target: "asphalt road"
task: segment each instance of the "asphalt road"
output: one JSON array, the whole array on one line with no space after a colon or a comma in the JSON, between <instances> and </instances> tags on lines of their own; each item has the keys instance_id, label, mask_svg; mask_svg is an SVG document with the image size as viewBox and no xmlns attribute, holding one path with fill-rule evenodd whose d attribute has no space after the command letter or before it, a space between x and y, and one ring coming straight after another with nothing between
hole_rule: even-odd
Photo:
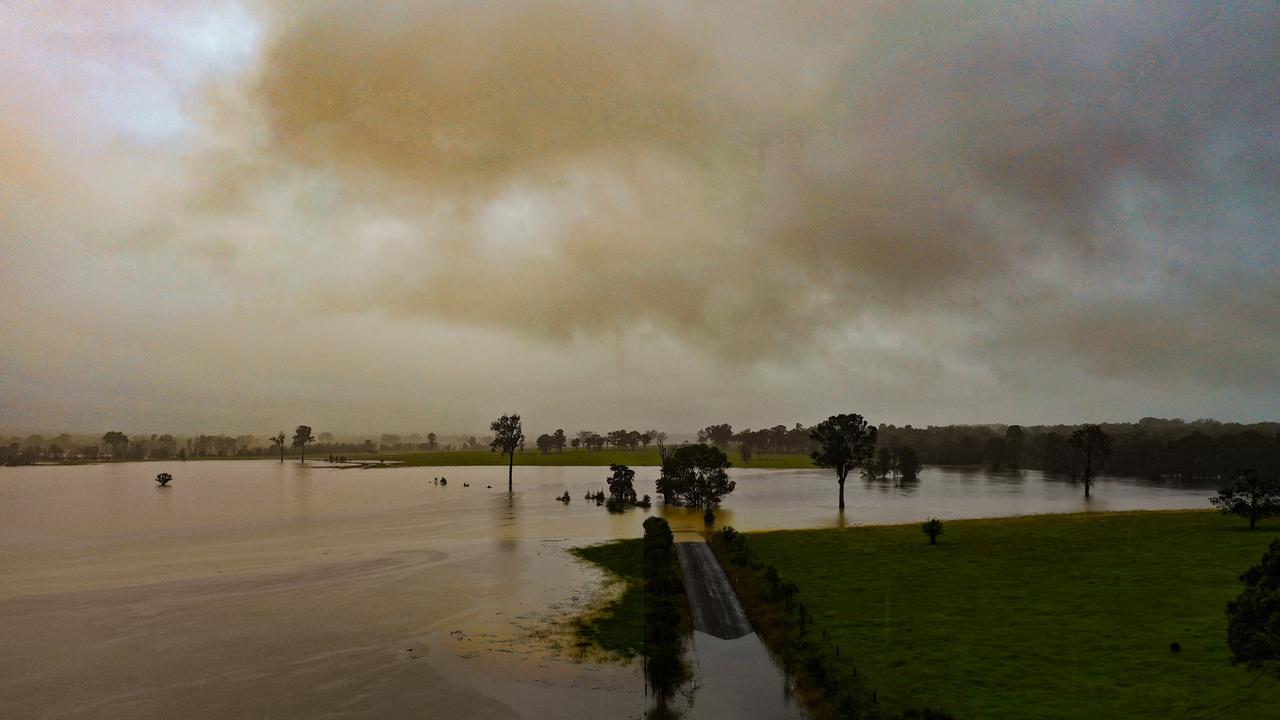
<instances>
[{"instance_id":1,"label":"asphalt road","mask_svg":"<svg viewBox=\"0 0 1280 720\"><path fill-rule=\"evenodd\" d=\"M752 633L752 628L735 592L719 563L705 543L701 542L677 542L674 547L683 572L685 588L690 606L694 629L715 637L728 640L739 638Z\"/></svg>"}]
</instances>

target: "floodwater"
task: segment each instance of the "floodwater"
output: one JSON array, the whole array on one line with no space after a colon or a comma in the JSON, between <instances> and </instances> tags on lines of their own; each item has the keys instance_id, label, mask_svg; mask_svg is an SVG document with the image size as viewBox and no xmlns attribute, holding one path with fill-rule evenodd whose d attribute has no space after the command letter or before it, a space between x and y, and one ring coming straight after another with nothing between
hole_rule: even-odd
<instances>
[{"instance_id":1,"label":"floodwater","mask_svg":"<svg viewBox=\"0 0 1280 720\"><path fill-rule=\"evenodd\" d=\"M647 706L639 665L584 661L568 652L564 621L600 596L602 575L567 553L571 547L640 534L645 512L612 515L581 497L604 486L605 468L517 467L514 494L506 493L506 467L347 469L266 461L199 461L0 469L0 718L404 717L451 718L643 717ZM745 530L849 525L1052 512L1206 507L1210 486L1104 478L1086 502L1079 487L1032 472L1004 473L928 468L916 484L848 482L846 512L837 513L834 475L818 471L733 470L739 487L720 512L719 522ZM677 528L701 528L700 512L654 507ZM717 648L695 646L695 665L706 671L726 661ZM637 468L637 489L651 494L656 468ZM172 486L160 489L151 479L162 470L174 474ZM574 501L567 506L553 499L567 489Z\"/></svg>"}]
</instances>

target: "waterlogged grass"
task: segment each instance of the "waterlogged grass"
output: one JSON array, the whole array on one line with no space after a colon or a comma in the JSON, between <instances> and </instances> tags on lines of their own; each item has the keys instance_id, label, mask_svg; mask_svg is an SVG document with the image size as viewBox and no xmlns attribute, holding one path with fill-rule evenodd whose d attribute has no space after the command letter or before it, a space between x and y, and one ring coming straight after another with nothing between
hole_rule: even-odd
<instances>
[{"instance_id":1,"label":"waterlogged grass","mask_svg":"<svg viewBox=\"0 0 1280 720\"><path fill-rule=\"evenodd\" d=\"M610 653L626 657L639 656L643 649L643 539L629 539L605 544L573 549L574 554L605 569L614 581L623 584L621 593L602 606L594 609L587 616L575 619L574 632L579 648L585 650L595 647Z\"/></svg>"},{"instance_id":2,"label":"waterlogged grass","mask_svg":"<svg viewBox=\"0 0 1280 720\"><path fill-rule=\"evenodd\" d=\"M959 718L1208 718L1259 719L1280 717L1280 684L1231 665L1225 642L1225 603L1240 592L1239 574L1258 561L1270 541L1280 536L1280 522L1251 533L1240 521L1208 511L1070 515L948 522L937 546L931 546L918 525L750 534L749 542L759 559L799 586L799 595L830 643L841 647L841 663L877 690L881 704L943 707ZM1182 652L1170 653L1170 643L1179 642Z\"/></svg>"},{"instance_id":3,"label":"waterlogged grass","mask_svg":"<svg viewBox=\"0 0 1280 720\"><path fill-rule=\"evenodd\" d=\"M608 466L612 464L625 464L631 466L660 466L660 459L656 448L628 450L580 451L569 450L544 454L536 450L516 453L514 460L517 466L541 465L548 466ZM508 463L505 455L485 450L469 451L415 452L347 455L351 460L396 462L394 466L504 466ZM731 450L728 454L733 467L772 469L797 469L815 467L807 454L754 454L750 463L743 463L740 453Z\"/></svg>"}]
</instances>

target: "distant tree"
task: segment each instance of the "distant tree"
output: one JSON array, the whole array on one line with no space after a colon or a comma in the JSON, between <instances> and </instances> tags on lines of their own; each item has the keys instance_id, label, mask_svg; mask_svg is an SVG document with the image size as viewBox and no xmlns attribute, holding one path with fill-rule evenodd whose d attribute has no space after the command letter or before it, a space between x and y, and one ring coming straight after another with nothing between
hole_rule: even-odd
<instances>
[{"instance_id":1,"label":"distant tree","mask_svg":"<svg viewBox=\"0 0 1280 720\"><path fill-rule=\"evenodd\" d=\"M649 430L651 437L655 443L665 443L668 438L668 434L667 433L655 430Z\"/></svg>"},{"instance_id":2,"label":"distant tree","mask_svg":"<svg viewBox=\"0 0 1280 720\"><path fill-rule=\"evenodd\" d=\"M836 470L839 488L839 509L845 509L844 492L845 482L850 471L865 464L870 458L876 445L877 429L869 425L860 414L841 414L830 417L813 428L810 434L811 439L818 444L819 449L811 453L811 458L818 467L829 468Z\"/></svg>"},{"instance_id":3,"label":"distant tree","mask_svg":"<svg viewBox=\"0 0 1280 720\"><path fill-rule=\"evenodd\" d=\"M547 455L554 445L554 441L552 436L544 433L540 435L536 438L535 445L542 454Z\"/></svg>"},{"instance_id":4,"label":"distant tree","mask_svg":"<svg viewBox=\"0 0 1280 720\"><path fill-rule=\"evenodd\" d=\"M661 451L664 456L661 474L657 482L657 490L667 502L713 511L735 488L737 484L728 478L727 469L731 465L722 449L702 443L691 445L686 445L667 452L664 447Z\"/></svg>"},{"instance_id":5,"label":"distant tree","mask_svg":"<svg viewBox=\"0 0 1280 720\"><path fill-rule=\"evenodd\" d=\"M335 439L333 434L330 432L323 432L318 435L318 442L322 444L329 445L333 444Z\"/></svg>"},{"instance_id":6,"label":"distant tree","mask_svg":"<svg viewBox=\"0 0 1280 720\"><path fill-rule=\"evenodd\" d=\"M750 463L754 452L751 443L742 443L739 448L739 451L744 463Z\"/></svg>"},{"instance_id":7,"label":"distant tree","mask_svg":"<svg viewBox=\"0 0 1280 720\"><path fill-rule=\"evenodd\" d=\"M644 449L647 449L648 444L653 440L653 431L647 431L640 434L640 440Z\"/></svg>"},{"instance_id":8,"label":"distant tree","mask_svg":"<svg viewBox=\"0 0 1280 720\"><path fill-rule=\"evenodd\" d=\"M437 435L433 432L429 432L427 435L427 445L429 451L435 451L438 446L438 440Z\"/></svg>"},{"instance_id":9,"label":"distant tree","mask_svg":"<svg viewBox=\"0 0 1280 720\"><path fill-rule=\"evenodd\" d=\"M888 475L892 475L896 478L898 472L896 455L892 447L881 447L877 453L877 464L882 478Z\"/></svg>"},{"instance_id":10,"label":"distant tree","mask_svg":"<svg viewBox=\"0 0 1280 720\"><path fill-rule=\"evenodd\" d=\"M292 439L292 446L300 449L300 458L301 462L305 463L305 448L307 444L313 442L315 438L312 435L312 430L310 426L302 425L298 425Z\"/></svg>"},{"instance_id":11,"label":"distant tree","mask_svg":"<svg viewBox=\"0 0 1280 720\"><path fill-rule=\"evenodd\" d=\"M896 450L898 470L901 476L904 481L915 481L918 477L919 472L922 466L918 455L912 447L902 446Z\"/></svg>"},{"instance_id":12,"label":"distant tree","mask_svg":"<svg viewBox=\"0 0 1280 720\"><path fill-rule=\"evenodd\" d=\"M285 445L287 438L282 429L278 434L269 438L273 448L278 448L280 453L280 462L284 463Z\"/></svg>"},{"instance_id":13,"label":"distant tree","mask_svg":"<svg viewBox=\"0 0 1280 720\"><path fill-rule=\"evenodd\" d=\"M110 449L113 459L119 459L127 454L129 447L129 437L120 431L111 431L104 434L102 440L102 444Z\"/></svg>"},{"instance_id":14,"label":"distant tree","mask_svg":"<svg viewBox=\"0 0 1280 720\"><path fill-rule=\"evenodd\" d=\"M165 472L163 472L156 475L155 481L162 487L167 487L168 483L172 481L172 474Z\"/></svg>"},{"instance_id":15,"label":"distant tree","mask_svg":"<svg viewBox=\"0 0 1280 720\"><path fill-rule=\"evenodd\" d=\"M1236 471L1236 481L1233 485L1220 489L1216 497L1211 498L1210 502L1224 514L1230 514L1249 518L1250 530L1255 529L1258 521L1270 517L1280 515L1280 480L1272 478L1264 478L1255 470L1246 468Z\"/></svg>"},{"instance_id":16,"label":"distant tree","mask_svg":"<svg viewBox=\"0 0 1280 720\"><path fill-rule=\"evenodd\" d=\"M1101 471L1111 453L1113 439L1096 424L1086 424L1072 433L1068 441L1069 446L1076 452L1079 463L1077 467L1077 475L1084 485L1086 499L1090 494L1090 490L1094 480Z\"/></svg>"},{"instance_id":17,"label":"distant tree","mask_svg":"<svg viewBox=\"0 0 1280 720\"><path fill-rule=\"evenodd\" d=\"M929 536L931 545L935 545L937 537L943 533L943 522L937 518L933 518L922 524L922 529L923 533Z\"/></svg>"},{"instance_id":18,"label":"distant tree","mask_svg":"<svg viewBox=\"0 0 1280 720\"><path fill-rule=\"evenodd\" d=\"M562 453L567 441L566 432L562 429L557 429L552 435L553 444L558 453Z\"/></svg>"},{"instance_id":19,"label":"distant tree","mask_svg":"<svg viewBox=\"0 0 1280 720\"><path fill-rule=\"evenodd\" d=\"M576 450L579 449L582 442L581 438L575 436L570 442L571 447Z\"/></svg>"},{"instance_id":20,"label":"distant tree","mask_svg":"<svg viewBox=\"0 0 1280 720\"><path fill-rule=\"evenodd\" d=\"M1280 678L1280 540L1273 540L1259 563L1240 576L1246 587L1238 597L1227 604L1228 627L1227 640L1234 664L1244 664L1250 671L1267 672Z\"/></svg>"},{"instance_id":21,"label":"distant tree","mask_svg":"<svg viewBox=\"0 0 1280 720\"><path fill-rule=\"evenodd\" d=\"M514 413L510 415L504 415L491 423L490 429L494 433L494 437L490 444L491 451L500 452L507 455L509 460L509 492L513 492L513 468L515 451L523 445L525 437L522 431L521 419L519 415Z\"/></svg>"},{"instance_id":22,"label":"distant tree","mask_svg":"<svg viewBox=\"0 0 1280 720\"><path fill-rule=\"evenodd\" d=\"M719 424L705 427L697 433L699 443L710 442L719 448L723 449L728 447L733 437L733 432L730 424Z\"/></svg>"},{"instance_id":23,"label":"distant tree","mask_svg":"<svg viewBox=\"0 0 1280 720\"><path fill-rule=\"evenodd\" d=\"M1014 469L1020 468L1025 441L1025 433L1023 429L1020 425L1011 425L1007 427L1005 435L1005 450L1007 454L1007 461L1009 466Z\"/></svg>"}]
</instances>

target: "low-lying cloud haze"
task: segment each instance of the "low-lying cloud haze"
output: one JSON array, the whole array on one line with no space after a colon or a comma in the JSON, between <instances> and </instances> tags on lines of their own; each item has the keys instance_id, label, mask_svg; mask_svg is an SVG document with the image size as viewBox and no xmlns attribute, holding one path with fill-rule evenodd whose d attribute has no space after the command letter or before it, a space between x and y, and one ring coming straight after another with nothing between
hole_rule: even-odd
<instances>
[{"instance_id":1,"label":"low-lying cloud haze","mask_svg":"<svg viewBox=\"0 0 1280 720\"><path fill-rule=\"evenodd\" d=\"M1280 381L1280 9L1274 2L1032 3L482 2L82 2L0 6L0 426L70 430L265 431L306 422L322 430L480 431L499 412L522 411L530 428L651 425L679 432L725 420L740 427L813 420L844 410L895 423L1083 421L1161 416L1276 419Z\"/></svg>"}]
</instances>

